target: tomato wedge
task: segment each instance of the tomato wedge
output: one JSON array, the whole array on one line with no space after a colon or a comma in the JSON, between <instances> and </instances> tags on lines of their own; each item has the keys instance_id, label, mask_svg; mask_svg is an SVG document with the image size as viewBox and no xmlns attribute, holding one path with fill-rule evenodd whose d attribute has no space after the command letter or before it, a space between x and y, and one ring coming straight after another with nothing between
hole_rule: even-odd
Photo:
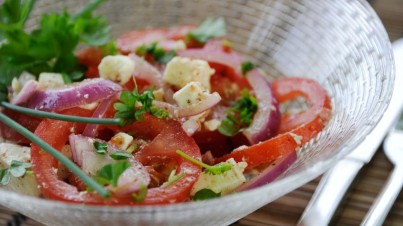
<instances>
[{"instance_id":1,"label":"tomato wedge","mask_svg":"<svg viewBox=\"0 0 403 226\"><path fill-rule=\"evenodd\" d=\"M109 198L104 198L93 192L81 192L74 186L58 179L56 171L58 161L48 153L41 151L40 147L35 144L31 144L31 158L33 170L43 195L47 198L69 202L78 203L83 203L97 205L133 205L156 204L166 204L185 201L189 196L190 190L193 184L201 172L201 168L178 156L171 155L171 158L176 160L178 173L184 172L185 176L168 187L162 186L148 189L145 199L140 203L136 203L132 197L119 197L113 196ZM179 123L173 121L169 121L160 133L153 131L149 133L152 135L158 134L142 151L143 153L154 152L154 157L161 156L163 152L157 153L153 151L161 149L164 152L175 152L178 148L197 159L201 159L200 151L192 138L188 137L181 127ZM84 125L75 123L46 119L40 123L35 132L35 134L53 147L59 150L64 146L72 132L79 132L83 130ZM90 116L93 112L75 107L74 109L63 110L63 114L82 116ZM155 124L155 119L148 116L149 124ZM144 120L143 125L148 126Z\"/></svg>"},{"instance_id":2,"label":"tomato wedge","mask_svg":"<svg viewBox=\"0 0 403 226\"><path fill-rule=\"evenodd\" d=\"M331 115L331 103L326 91L322 88L320 84L313 80L305 78L286 77L275 81L272 84L273 91L280 104L303 95L309 103L309 109L298 114L297 118L292 115L283 116L281 120L280 130L282 133L270 139L252 146L237 149L215 161L221 162L233 157L237 161L246 161L248 164L247 169L251 169L262 164L269 163L297 149L314 137L323 129L329 120Z\"/></svg>"}]
</instances>

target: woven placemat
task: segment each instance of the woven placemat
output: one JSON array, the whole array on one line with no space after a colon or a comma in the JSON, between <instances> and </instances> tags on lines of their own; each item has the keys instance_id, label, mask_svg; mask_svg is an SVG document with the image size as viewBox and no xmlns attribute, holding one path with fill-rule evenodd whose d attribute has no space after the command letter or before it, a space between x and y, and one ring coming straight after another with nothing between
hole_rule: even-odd
<instances>
[{"instance_id":1,"label":"woven placemat","mask_svg":"<svg viewBox=\"0 0 403 226\"><path fill-rule=\"evenodd\" d=\"M331 225L359 225L386 181L389 174L393 166L387 159L381 149L379 149L372 161L361 170L354 183L346 195L334 217L331 222ZM309 201L321 177L319 177L305 185L283 197L261 208L253 213L233 224L233 226L295 225ZM403 0L372 0L371 3L383 22L389 34L390 39L393 41L403 36ZM0 206L0 225L15 226L40 226L43 225L18 213ZM400 193L397 200L387 218L384 225L396 226L403 225L403 193Z\"/></svg>"}]
</instances>

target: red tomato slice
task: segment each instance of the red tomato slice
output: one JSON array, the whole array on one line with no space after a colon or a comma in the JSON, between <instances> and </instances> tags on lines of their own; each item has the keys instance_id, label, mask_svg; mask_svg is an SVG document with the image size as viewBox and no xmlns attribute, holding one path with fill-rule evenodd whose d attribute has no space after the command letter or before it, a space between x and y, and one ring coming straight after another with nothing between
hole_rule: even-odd
<instances>
[{"instance_id":1,"label":"red tomato slice","mask_svg":"<svg viewBox=\"0 0 403 226\"><path fill-rule=\"evenodd\" d=\"M91 204L98 205L133 205L156 204L169 204L169 203L186 201L189 196L190 190L201 171L200 167L193 164L185 160L179 156L171 156L176 160L178 173L184 172L185 176L168 187L163 186L149 189L143 202L137 204L131 196L104 198L93 192L80 192L76 187L58 179L57 174L53 169L57 168L58 161L49 154L43 151L35 144L31 144L31 159L35 176L43 194L47 198L70 202ZM171 121L166 124L167 126L141 151L145 153L155 149L164 147L164 150L175 151L179 149L183 151L197 159L201 159L200 151L192 138L188 137L177 122ZM35 134L56 149L60 150L68 140L68 136L73 132L80 132L84 125L75 123L46 119L39 124ZM64 110L62 113L80 116L90 116L93 112L77 108ZM154 124L151 118L149 123ZM153 135L158 133L154 132Z\"/></svg>"},{"instance_id":2,"label":"red tomato slice","mask_svg":"<svg viewBox=\"0 0 403 226\"><path fill-rule=\"evenodd\" d=\"M32 132L35 131L36 127L38 126L42 119L30 116L13 111L4 108L3 113L23 126ZM30 144L30 141L11 128L0 122L0 137L8 141L10 141L19 144L23 144L27 145Z\"/></svg>"},{"instance_id":3,"label":"red tomato slice","mask_svg":"<svg viewBox=\"0 0 403 226\"><path fill-rule=\"evenodd\" d=\"M168 28L149 29L132 31L121 35L117 40L118 50L124 54L128 54L135 51L137 47L157 41L159 46L165 49L169 50L174 48L178 40L183 40L187 34L196 27L192 25L186 25L182 26L179 26Z\"/></svg>"},{"instance_id":4,"label":"red tomato slice","mask_svg":"<svg viewBox=\"0 0 403 226\"><path fill-rule=\"evenodd\" d=\"M76 52L76 56L78 59L79 64L83 65L87 67L87 71L85 73L86 78L92 78L99 77L98 65L99 65L103 57L103 54L101 50L97 48L93 47L89 48L85 48Z\"/></svg>"},{"instance_id":5,"label":"red tomato slice","mask_svg":"<svg viewBox=\"0 0 403 226\"><path fill-rule=\"evenodd\" d=\"M289 117L286 118L285 125L281 127L283 132L275 137L252 146L238 149L218 159L217 162L221 162L233 157L237 161L246 161L248 164L247 168L250 169L265 163L269 163L297 149L314 137L325 127L331 116L331 106L330 99L324 89L316 82L310 79L304 78L295 78L289 77L272 82L273 92L278 99L280 104L291 99L301 95L305 96L311 104L308 110L300 114L303 119L288 120Z\"/></svg>"}]
</instances>

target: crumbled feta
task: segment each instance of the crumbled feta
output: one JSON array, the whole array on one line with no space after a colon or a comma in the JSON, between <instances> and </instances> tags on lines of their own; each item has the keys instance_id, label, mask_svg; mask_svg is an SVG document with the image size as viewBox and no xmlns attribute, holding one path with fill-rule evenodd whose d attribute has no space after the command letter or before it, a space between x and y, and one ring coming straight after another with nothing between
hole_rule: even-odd
<instances>
[{"instance_id":1,"label":"crumbled feta","mask_svg":"<svg viewBox=\"0 0 403 226\"><path fill-rule=\"evenodd\" d=\"M211 94L206 91L202 86L200 82L189 82L182 88L176 92L174 93L173 98L177 103L180 107L188 107L192 105L196 105L197 104L206 98Z\"/></svg>"},{"instance_id":2,"label":"crumbled feta","mask_svg":"<svg viewBox=\"0 0 403 226\"><path fill-rule=\"evenodd\" d=\"M212 131L217 130L220 125L221 125L221 121L216 119L213 119L209 120L205 122L204 123L205 128L210 131Z\"/></svg>"},{"instance_id":3,"label":"crumbled feta","mask_svg":"<svg viewBox=\"0 0 403 226\"><path fill-rule=\"evenodd\" d=\"M134 61L129 57L120 55L117 55L113 56L108 56L104 57L98 67L99 71L100 77L103 78L114 81L115 82L119 82L120 84L124 84L128 82L133 76L132 74L134 73L135 65Z\"/></svg>"},{"instance_id":4,"label":"crumbled feta","mask_svg":"<svg viewBox=\"0 0 403 226\"><path fill-rule=\"evenodd\" d=\"M196 82L200 82L203 87L210 92L211 87L210 84L210 79L211 75L215 72L209 65L207 61L200 60L187 58L183 57L174 57L166 66L163 76L163 80L168 83L175 86L181 88L185 86L190 82L194 81Z\"/></svg>"},{"instance_id":5,"label":"crumbled feta","mask_svg":"<svg viewBox=\"0 0 403 226\"><path fill-rule=\"evenodd\" d=\"M24 162L30 162L30 148L21 146L15 144L7 143L0 143L0 169L8 168L13 160ZM40 196L40 190L38 189L38 185L33 174L27 173L21 177L16 178L16 177L11 176L8 184L0 188L13 191L23 194L35 196Z\"/></svg>"},{"instance_id":6,"label":"crumbled feta","mask_svg":"<svg viewBox=\"0 0 403 226\"><path fill-rule=\"evenodd\" d=\"M127 133L119 132L113 136L109 142L110 143L114 145L122 150L126 150L129 146L133 140L133 137Z\"/></svg>"},{"instance_id":7,"label":"crumbled feta","mask_svg":"<svg viewBox=\"0 0 403 226\"><path fill-rule=\"evenodd\" d=\"M64 85L64 83L63 76L59 73L53 73L43 72L39 74L38 82L39 84L39 88L41 89L45 89L49 88L58 87Z\"/></svg>"},{"instance_id":8,"label":"crumbled feta","mask_svg":"<svg viewBox=\"0 0 403 226\"><path fill-rule=\"evenodd\" d=\"M161 87L160 89L155 90L154 89L153 94L155 98L155 100L159 101L163 101L164 99L164 91Z\"/></svg>"},{"instance_id":9,"label":"crumbled feta","mask_svg":"<svg viewBox=\"0 0 403 226\"><path fill-rule=\"evenodd\" d=\"M177 42L176 40L175 46L174 44L173 50L177 51L181 50L185 50L186 48L186 43L182 40L178 40Z\"/></svg>"},{"instance_id":10,"label":"crumbled feta","mask_svg":"<svg viewBox=\"0 0 403 226\"><path fill-rule=\"evenodd\" d=\"M192 188L191 193L192 196L196 194L196 192L202 189L206 188L211 190L216 193L220 193L223 195L227 194L231 192L236 188L243 184L247 180L243 174L247 164L246 162L237 162L232 158L225 161L233 165L232 169L221 174L214 175L210 173L203 172L198 179Z\"/></svg>"}]
</instances>

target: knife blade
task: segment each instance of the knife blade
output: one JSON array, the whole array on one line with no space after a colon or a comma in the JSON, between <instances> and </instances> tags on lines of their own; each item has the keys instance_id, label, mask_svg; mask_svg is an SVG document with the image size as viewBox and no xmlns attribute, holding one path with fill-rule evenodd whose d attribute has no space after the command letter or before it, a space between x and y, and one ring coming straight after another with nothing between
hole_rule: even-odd
<instances>
[{"instance_id":1,"label":"knife blade","mask_svg":"<svg viewBox=\"0 0 403 226\"><path fill-rule=\"evenodd\" d=\"M316 190L298 222L298 225L328 225L345 193L348 189L363 165L367 164L375 153L386 135L396 120L403 106L402 98L403 94L403 89L397 88L399 84L403 84L403 38L392 44L395 60L401 64L395 62L395 78L394 89L390 103L381 120L359 146L352 152L327 172L323 176Z\"/></svg>"}]
</instances>

